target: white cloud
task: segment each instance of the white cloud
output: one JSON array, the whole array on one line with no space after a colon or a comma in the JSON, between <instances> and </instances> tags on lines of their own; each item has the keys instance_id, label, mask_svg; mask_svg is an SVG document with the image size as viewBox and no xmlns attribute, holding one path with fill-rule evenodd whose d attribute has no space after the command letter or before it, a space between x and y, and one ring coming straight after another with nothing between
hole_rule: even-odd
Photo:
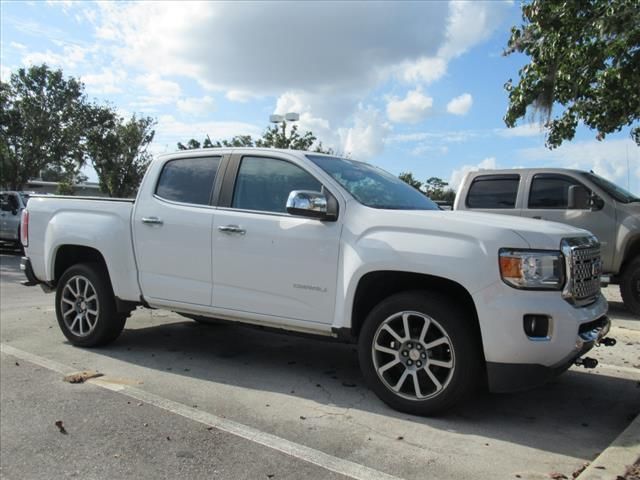
<instances>
[{"instance_id":1,"label":"white cloud","mask_svg":"<svg viewBox=\"0 0 640 480\"><path fill-rule=\"evenodd\" d=\"M459 56L475 45L489 38L492 32L499 26L513 2L505 1L484 2L455 0L449 3L449 15L446 30L446 40L437 55L449 59Z\"/></svg>"},{"instance_id":2,"label":"white cloud","mask_svg":"<svg viewBox=\"0 0 640 480\"><path fill-rule=\"evenodd\" d=\"M309 91L356 91L372 87L400 63L434 56L444 40L448 10L446 4L438 2L386 3L343 2L331 4L330 9L324 2L278 3L211 2L107 3L101 2L97 36L102 40L111 42L116 54L128 65L162 75L182 75L229 90L240 90L258 94L276 94L294 88Z\"/></svg>"},{"instance_id":3,"label":"white cloud","mask_svg":"<svg viewBox=\"0 0 640 480\"><path fill-rule=\"evenodd\" d=\"M121 93L123 90L123 85L127 78L126 72L121 69L117 69L103 68L101 73L82 75L81 80L85 83L88 92L96 94L112 94Z\"/></svg>"},{"instance_id":4,"label":"white cloud","mask_svg":"<svg viewBox=\"0 0 640 480\"><path fill-rule=\"evenodd\" d=\"M526 137L545 136L546 130L543 125L535 123L529 123L510 128L495 129L494 132L498 135L502 137L508 138L517 137Z\"/></svg>"},{"instance_id":5,"label":"white cloud","mask_svg":"<svg viewBox=\"0 0 640 480\"><path fill-rule=\"evenodd\" d=\"M87 55L93 48L72 44L64 44L62 53L57 53L48 49L44 52L29 52L24 54L21 61L25 65L36 65L46 63L50 66L54 66L61 67L65 69L74 69L80 64L85 61Z\"/></svg>"},{"instance_id":6,"label":"white cloud","mask_svg":"<svg viewBox=\"0 0 640 480\"><path fill-rule=\"evenodd\" d=\"M156 127L156 137L162 139L163 143L155 142L157 148L156 153L163 151L175 151L177 142L185 142L192 138L202 141L208 134L212 140L228 139L236 135L250 135L258 138L262 133L262 128L255 125L243 122L226 122L214 121L184 122L177 120L173 115L161 115L158 119L158 123Z\"/></svg>"},{"instance_id":7,"label":"white cloud","mask_svg":"<svg viewBox=\"0 0 640 480\"><path fill-rule=\"evenodd\" d=\"M419 88L408 92L404 99L400 99L396 97L391 98L387 105L387 115L391 121L401 123L416 123L424 119L430 112L433 105L433 98L424 95Z\"/></svg>"},{"instance_id":8,"label":"white cloud","mask_svg":"<svg viewBox=\"0 0 640 480\"><path fill-rule=\"evenodd\" d=\"M589 171L590 170L626 188L637 194L640 194L640 148L630 139L614 139L610 140L598 141L594 140L566 143L555 149L551 150L541 147L522 149L518 151L519 158L526 162L528 166L571 168Z\"/></svg>"},{"instance_id":9,"label":"white cloud","mask_svg":"<svg viewBox=\"0 0 640 480\"><path fill-rule=\"evenodd\" d=\"M214 110L214 101L212 97L208 96L198 98L196 97L182 98L177 100L176 105L179 111L187 114L196 115L202 115L210 112Z\"/></svg>"},{"instance_id":10,"label":"white cloud","mask_svg":"<svg viewBox=\"0 0 640 480\"><path fill-rule=\"evenodd\" d=\"M495 157L487 157L477 164L475 165L464 165L458 169L454 169L449 180L449 184L452 189L457 189L466 175L470 172L475 171L486 169L494 169L498 168Z\"/></svg>"},{"instance_id":11,"label":"white cloud","mask_svg":"<svg viewBox=\"0 0 640 480\"><path fill-rule=\"evenodd\" d=\"M3 65L0 65L0 79L4 82L8 82L10 78L11 74L11 70L10 68Z\"/></svg>"},{"instance_id":12,"label":"white cloud","mask_svg":"<svg viewBox=\"0 0 640 480\"><path fill-rule=\"evenodd\" d=\"M457 115L466 115L470 109L472 105L473 101L472 97L469 93L465 93L461 95L452 99L447 105L447 111L452 114Z\"/></svg>"},{"instance_id":13,"label":"white cloud","mask_svg":"<svg viewBox=\"0 0 640 480\"><path fill-rule=\"evenodd\" d=\"M384 122L379 111L370 106L366 108L360 105L354 117L354 123L353 127L339 130L340 135L342 139L342 150L341 154L349 155L357 160L368 160L381 152L384 148L385 140L391 129L389 125Z\"/></svg>"},{"instance_id":14,"label":"white cloud","mask_svg":"<svg viewBox=\"0 0 640 480\"><path fill-rule=\"evenodd\" d=\"M401 79L408 83L416 83L429 84L443 77L447 69L447 64L446 59L434 57L423 57L414 62L409 62L401 66L400 71L400 75Z\"/></svg>"},{"instance_id":15,"label":"white cloud","mask_svg":"<svg viewBox=\"0 0 640 480\"><path fill-rule=\"evenodd\" d=\"M230 90L224 95L228 100L234 102L245 103L251 100L256 97L250 92L241 90Z\"/></svg>"},{"instance_id":16,"label":"white cloud","mask_svg":"<svg viewBox=\"0 0 640 480\"><path fill-rule=\"evenodd\" d=\"M148 95L139 95L136 100L130 103L131 106L144 108L176 102L182 93L182 89L178 83L164 79L154 73L139 75L134 80L135 84L145 89Z\"/></svg>"}]
</instances>

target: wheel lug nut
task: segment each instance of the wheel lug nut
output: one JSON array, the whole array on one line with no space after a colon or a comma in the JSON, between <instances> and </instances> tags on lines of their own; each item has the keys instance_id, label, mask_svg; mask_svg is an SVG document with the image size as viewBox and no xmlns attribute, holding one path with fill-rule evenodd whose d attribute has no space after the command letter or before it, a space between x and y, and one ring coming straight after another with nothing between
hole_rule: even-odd
<instances>
[{"instance_id":1,"label":"wheel lug nut","mask_svg":"<svg viewBox=\"0 0 640 480\"><path fill-rule=\"evenodd\" d=\"M422 362L421 361L417 361L416 364L419 368L420 367L422 366Z\"/></svg>"},{"instance_id":2,"label":"wheel lug nut","mask_svg":"<svg viewBox=\"0 0 640 480\"><path fill-rule=\"evenodd\" d=\"M421 344L417 344L416 348L419 350L423 349L422 348L422 345Z\"/></svg>"},{"instance_id":3,"label":"wheel lug nut","mask_svg":"<svg viewBox=\"0 0 640 480\"><path fill-rule=\"evenodd\" d=\"M411 349L413 347L411 343L408 343L407 346L407 348Z\"/></svg>"},{"instance_id":4,"label":"wheel lug nut","mask_svg":"<svg viewBox=\"0 0 640 480\"><path fill-rule=\"evenodd\" d=\"M406 350L402 352L402 355L406 357L407 355L408 357L408 353Z\"/></svg>"},{"instance_id":5,"label":"wheel lug nut","mask_svg":"<svg viewBox=\"0 0 640 480\"><path fill-rule=\"evenodd\" d=\"M407 365L411 366L413 363L411 360L408 360L407 363Z\"/></svg>"},{"instance_id":6,"label":"wheel lug nut","mask_svg":"<svg viewBox=\"0 0 640 480\"><path fill-rule=\"evenodd\" d=\"M427 355L426 357L426 353L423 352L421 355L421 358L426 359Z\"/></svg>"}]
</instances>

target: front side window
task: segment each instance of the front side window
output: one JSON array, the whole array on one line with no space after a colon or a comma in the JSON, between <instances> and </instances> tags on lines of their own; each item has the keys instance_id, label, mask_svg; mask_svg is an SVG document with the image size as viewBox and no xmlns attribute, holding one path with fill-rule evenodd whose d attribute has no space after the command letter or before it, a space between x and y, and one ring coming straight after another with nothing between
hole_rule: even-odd
<instances>
[{"instance_id":1,"label":"front side window","mask_svg":"<svg viewBox=\"0 0 640 480\"><path fill-rule=\"evenodd\" d=\"M306 155L309 159L333 178L360 203L369 207L381 209L412 210L439 210L438 206L422 193L391 174L370 164L343 158L318 155Z\"/></svg>"},{"instance_id":2,"label":"front side window","mask_svg":"<svg viewBox=\"0 0 640 480\"><path fill-rule=\"evenodd\" d=\"M159 179L156 190L156 195L164 199L182 203L201 205L209 205L211 193L213 187L216 174L220 161L220 157L201 157L171 160L165 164Z\"/></svg>"},{"instance_id":3,"label":"front side window","mask_svg":"<svg viewBox=\"0 0 640 480\"><path fill-rule=\"evenodd\" d=\"M515 208L516 200L520 178L518 175L509 175L499 176L495 175L493 176L481 176L474 179L469 189L467 200L467 207L472 208L497 209L504 209Z\"/></svg>"},{"instance_id":4,"label":"front side window","mask_svg":"<svg viewBox=\"0 0 640 480\"><path fill-rule=\"evenodd\" d=\"M533 177L530 189L528 204L528 209L568 209L568 196L569 186L581 184L575 180L566 176L540 174Z\"/></svg>"},{"instance_id":5,"label":"front side window","mask_svg":"<svg viewBox=\"0 0 640 480\"><path fill-rule=\"evenodd\" d=\"M286 202L291 191L300 190L321 191L322 186L318 180L301 168L293 164L283 160L259 157L244 157L241 162L237 177L233 195L232 208L279 213L286 213Z\"/></svg>"}]
</instances>

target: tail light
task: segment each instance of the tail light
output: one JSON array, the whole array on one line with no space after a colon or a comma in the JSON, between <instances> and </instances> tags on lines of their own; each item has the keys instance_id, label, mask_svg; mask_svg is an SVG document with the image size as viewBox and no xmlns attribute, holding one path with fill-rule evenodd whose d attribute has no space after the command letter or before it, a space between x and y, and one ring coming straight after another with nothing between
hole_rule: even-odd
<instances>
[{"instance_id":1,"label":"tail light","mask_svg":"<svg viewBox=\"0 0 640 480\"><path fill-rule=\"evenodd\" d=\"M21 222L21 242L24 247L28 247L29 239L29 213L27 209L24 209L22 213Z\"/></svg>"}]
</instances>

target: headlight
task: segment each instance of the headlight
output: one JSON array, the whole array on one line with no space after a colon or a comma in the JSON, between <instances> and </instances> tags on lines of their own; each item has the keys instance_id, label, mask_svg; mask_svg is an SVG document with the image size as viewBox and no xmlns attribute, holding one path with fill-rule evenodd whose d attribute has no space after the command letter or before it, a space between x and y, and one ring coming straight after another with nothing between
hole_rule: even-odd
<instances>
[{"instance_id":1,"label":"headlight","mask_svg":"<svg viewBox=\"0 0 640 480\"><path fill-rule=\"evenodd\" d=\"M499 263L502 280L512 287L526 289L560 290L564 283L564 263L562 255L559 251L546 251L501 249L499 253Z\"/></svg>"}]
</instances>

